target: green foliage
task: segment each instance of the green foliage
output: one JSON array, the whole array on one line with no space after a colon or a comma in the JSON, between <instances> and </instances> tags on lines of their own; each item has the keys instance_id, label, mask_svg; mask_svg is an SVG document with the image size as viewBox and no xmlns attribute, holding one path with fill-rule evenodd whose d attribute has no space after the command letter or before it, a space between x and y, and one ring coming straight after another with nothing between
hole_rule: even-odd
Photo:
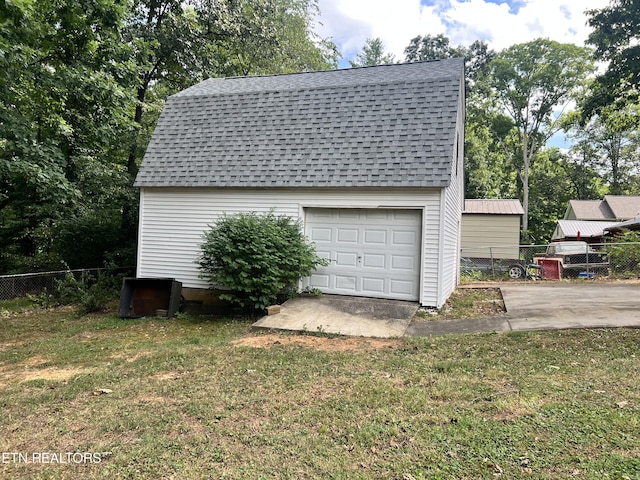
<instances>
[{"instance_id":1,"label":"green foliage","mask_svg":"<svg viewBox=\"0 0 640 480\"><path fill-rule=\"evenodd\" d=\"M575 142L572 151L573 156L578 158L582 163L600 171L609 188L607 193L615 195L622 195L626 194L635 195L640 194L640 190L635 186L640 175L640 138L638 134L640 106L636 105L630 105L620 110L614 110L610 107L603 107L598 114L587 120L584 111L576 112L571 118L572 122L568 125Z\"/></svg>"},{"instance_id":2,"label":"green foliage","mask_svg":"<svg viewBox=\"0 0 640 480\"><path fill-rule=\"evenodd\" d=\"M300 278L310 275L313 270L321 265L327 265L327 262L316 255L312 244L307 243L300 224L285 216L277 216L272 212L264 215L253 213L241 213L221 218L212 228L205 233L201 256L198 262L202 277L207 279L211 284L230 289L219 296L241 307L261 310L274 303L283 291L294 289Z\"/></svg>"},{"instance_id":3,"label":"green foliage","mask_svg":"<svg viewBox=\"0 0 640 480\"><path fill-rule=\"evenodd\" d=\"M451 47L449 38L441 34L435 36L429 35L419 36L412 39L404 52L406 62L426 61L449 58L465 58L466 82L468 93L471 97L478 88L483 89L484 81L489 71L490 62L496 55L494 51L489 48L486 42L476 40L468 47L461 45Z\"/></svg>"},{"instance_id":4,"label":"green foliage","mask_svg":"<svg viewBox=\"0 0 640 480\"><path fill-rule=\"evenodd\" d=\"M616 239L617 243L606 247L606 251L608 254L612 271L617 274L623 273L635 277L640 276L640 232L636 231L627 231L621 237Z\"/></svg>"},{"instance_id":5,"label":"green foliage","mask_svg":"<svg viewBox=\"0 0 640 480\"><path fill-rule=\"evenodd\" d=\"M64 264L86 268L103 265L105 259L121 256L123 250L133 251L137 230L137 193L132 187L133 179L166 97L211 76L276 73L337 67L337 49L331 41L314 36L312 28L317 12L317 0L225 0L217 1L141 0L126 2L119 0L28 0L24 1L0 1L0 226L0 273L16 273L63 268Z\"/></svg>"},{"instance_id":6,"label":"green foliage","mask_svg":"<svg viewBox=\"0 0 640 480\"><path fill-rule=\"evenodd\" d=\"M52 303L62 305L75 305L81 313L88 313L102 310L106 307L107 303L117 298L122 280L121 276L115 275L110 272L105 273L98 271L96 275L86 272L82 272L77 278L72 272L68 272L63 280L57 282L55 289L51 297L46 299L46 303Z\"/></svg>"},{"instance_id":7,"label":"green foliage","mask_svg":"<svg viewBox=\"0 0 640 480\"><path fill-rule=\"evenodd\" d=\"M559 106L563 106L576 94L590 72L594 70L589 50L570 44L564 44L546 39L538 39L533 41L512 46L500 52L491 62L491 84L499 104L512 119L516 138L512 148L508 149L522 185L522 201L525 212L523 219L523 232L528 231L529 211L529 176L532 163L549 138L560 128L561 120L553 116L554 109Z\"/></svg>"},{"instance_id":8,"label":"green foliage","mask_svg":"<svg viewBox=\"0 0 640 480\"><path fill-rule=\"evenodd\" d=\"M368 38L363 46L362 51L357 54L355 60L349 61L351 67L356 67L373 66L387 64L391 64L395 62L394 54L384 52L385 47L383 41L379 38Z\"/></svg>"},{"instance_id":9,"label":"green foliage","mask_svg":"<svg viewBox=\"0 0 640 480\"><path fill-rule=\"evenodd\" d=\"M596 59L608 65L605 72L597 76L591 88L590 94L584 103L583 107L586 117L601 113L603 108L610 106L617 110L629 105L638 103L640 82L640 63L638 59L640 48L638 41L640 37L640 11L637 0L612 0L609 6L601 9L588 11L589 18L588 23L594 29L587 39L588 43L595 46L595 55Z\"/></svg>"}]
</instances>

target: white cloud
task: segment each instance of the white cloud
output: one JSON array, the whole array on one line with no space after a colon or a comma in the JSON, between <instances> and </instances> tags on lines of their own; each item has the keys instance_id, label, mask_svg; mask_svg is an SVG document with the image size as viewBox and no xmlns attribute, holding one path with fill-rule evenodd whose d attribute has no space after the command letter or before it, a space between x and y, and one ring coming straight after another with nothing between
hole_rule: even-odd
<instances>
[{"instance_id":1,"label":"white cloud","mask_svg":"<svg viewBox=\"0 0 640 480\"><path fill-rule=\"evenodd\" d=\"M583 44L589 32L585 10L603 8L609 4L609 0L527 0L518 2L520 9L509 7L515 2L497 4L486 0L424 0L431 5L424 5L418 0L319 0L321 15L320 20L324 25L316 30L323 37L330 36L337 43L345 59L350 59L361 49L367 38L380 37L399 61L404 59L404 49L415 36L445 34L454 45L462 44L467 45L478 39L487 41L492 49L500 50L511 45L543 37L567 43Z\"/></svg>"}]
</instances>

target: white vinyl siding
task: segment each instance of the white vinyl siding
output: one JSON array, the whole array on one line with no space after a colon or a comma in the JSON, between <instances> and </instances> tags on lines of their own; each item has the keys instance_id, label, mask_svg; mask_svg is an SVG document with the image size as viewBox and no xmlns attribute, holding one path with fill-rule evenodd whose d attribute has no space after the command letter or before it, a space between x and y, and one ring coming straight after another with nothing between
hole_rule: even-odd
<instances>
[{"instance_id":1,"label":"white vinyl siding","mask_svg":"<svg viewBox=\"0 0 640 480\"><path fill-rule=\"evenodd\" d=\"M441 275L437 291L438 293L436 305L439 309L443 305L459 283L459 265L461 234L461 218L464 205L464 168L463 164L464 150L464 104L461 104L458 113L458 117L452 162L454 166L450 184L447 188L443 189L442 197L441 246ZM461 92L461 98L464 98L464 92Z\"/></svg>"},{"instance_id":2,"label":"white vinyl siding","mask_svg":"<svg viewBox=\"0 0 640 480\"><path fill-rule=\"evenodd\" d=\"M465 214L462 217L462 256L476 258L486 258L515 259L519 258L520 222L520 215Z\"/></svg>"},{"instance_id":3,"label":"white vinyl siding","mask_svg":"<svg viewBox=\"0 0 640 480\"><path fill-rule=\"evenodd\" d=\"M377 189L373 190L339 189L245 189L175 188L142 188L140 192L140 217L137 276L142 277L160 278L167 277L181 281L184 287L195 288L209 288L207 282L200 278L197 262L203 233L223 215L241 212L267 212L272 209L278 214L283 214L303 221L305 208L316 208L419 209L422 213L422 238L420 303L427 306L438 306L439 270L440 261L441 189Z\"/></svg>"}]
</instances>

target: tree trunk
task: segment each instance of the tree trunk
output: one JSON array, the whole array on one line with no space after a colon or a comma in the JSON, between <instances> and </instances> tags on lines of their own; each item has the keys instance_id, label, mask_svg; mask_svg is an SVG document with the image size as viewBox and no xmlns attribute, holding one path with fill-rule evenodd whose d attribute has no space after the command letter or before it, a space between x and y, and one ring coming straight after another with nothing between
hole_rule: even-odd
<instances>
[{"instance_id":1,"label":"tree trunk","mask_svg":"<svg viewBox=\"0 0 640 480\"><path fill-rule=\"evenodd\" d=\"M137 102L134 119L134 131L127 164L127 170L132 179L134 179L138 172L137 157L138 135L141 128L143 113L143 106L146 95L147 87L146 79L138 89L137 94Z\"/></svg>"},{"instance_id":2,"label":"tree trunk","mask_svg":"<svg viewBox=\"0 0 640 480\"><path fill-rule=\"evenodd\" d=\"M523 137L523 147L522 151L523 159L523 172L522 176L523 190L523 205L524 213L522 225L522 231L523 237L527 235L528 227L529 201L529 168L530 164L528 139L528 135L525 129Z\"/></svg>"}]
</instances>

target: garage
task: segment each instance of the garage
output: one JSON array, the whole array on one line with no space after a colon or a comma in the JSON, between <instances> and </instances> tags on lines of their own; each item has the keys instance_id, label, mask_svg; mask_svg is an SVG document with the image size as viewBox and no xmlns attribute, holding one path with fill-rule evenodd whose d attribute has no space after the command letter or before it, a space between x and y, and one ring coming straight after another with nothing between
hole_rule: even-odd
<instances>
[{"instance_id":1,"label":"garage","mask_svg":"<svg viewBox=\"0 0 640 480\"><path fill-rule=\"evenodd\" d=\"M332 260L329 266L317 270L310 278L309 285L325 293L419 301L421 253L422 210L388 209L346 209L306 208L305 213L305 234L315 244L318 256Z\"/></svg>"}]
</instances>

